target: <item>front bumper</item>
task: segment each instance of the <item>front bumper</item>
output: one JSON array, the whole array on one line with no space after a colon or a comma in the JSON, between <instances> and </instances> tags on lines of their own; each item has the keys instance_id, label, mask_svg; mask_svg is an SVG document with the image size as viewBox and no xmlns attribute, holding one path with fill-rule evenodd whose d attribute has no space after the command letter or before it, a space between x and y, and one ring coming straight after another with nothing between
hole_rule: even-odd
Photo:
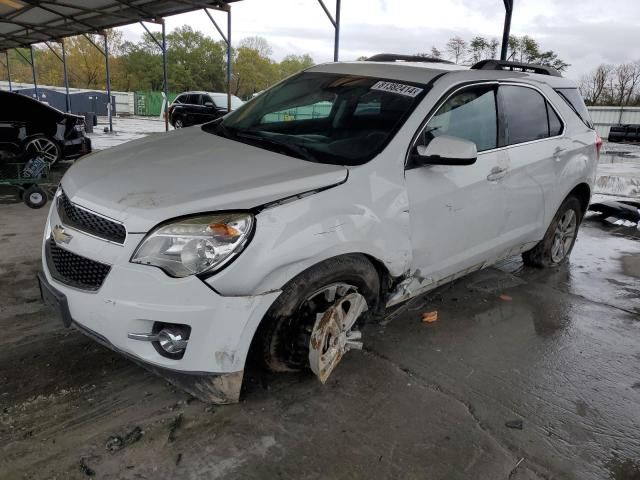
<instances>
[{"instance_id":1,"label":"front bumper","mask_svg":"<svg viewBox=\"0 0 640 480\"><path fill-rule=\"evenodd\" d=\"M50 236L51 226L61 224L53 201L43 245L43 279L65 298L72 323L86 333L91 332L91 336L99 338L110 347L150 367L192 374L225 374L242 372L251 341L264 315L281 291L254 296L223 297L197 277L171 278L158 268L129 263L129 258L144 235L129 233L124 245L116 245L65 226L65 229L72 237L68 244L63 244L58 247L93 260L111 265L110 271L97 291L88 291L72 287L53 278L47 264L44 245ZM128 333L151 333L155 322L180 324L191 326L191 332L186 351L181 359L166 358L158 353L151 343L127 338Z\"/></svg>"}]
</instances>

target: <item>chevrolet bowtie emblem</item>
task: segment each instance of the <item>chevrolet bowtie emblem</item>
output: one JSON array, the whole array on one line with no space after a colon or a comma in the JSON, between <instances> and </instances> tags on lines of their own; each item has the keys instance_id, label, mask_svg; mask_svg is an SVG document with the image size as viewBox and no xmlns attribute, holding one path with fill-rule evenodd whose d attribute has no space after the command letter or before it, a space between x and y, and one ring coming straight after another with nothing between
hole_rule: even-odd
<instances>
[{"instance_id":1,"label":"chevrolet bowtie emblem","mask_svg":"<svg viewBox=\"0 0 640 480\"><path fill-rule=\"evenodd\" d=\"M72 235L68 234L62 226L57 225L52 228L52 236L55 242L59 244L60 243L68 244L72 240Z\"/></svg>"}]
</instances>

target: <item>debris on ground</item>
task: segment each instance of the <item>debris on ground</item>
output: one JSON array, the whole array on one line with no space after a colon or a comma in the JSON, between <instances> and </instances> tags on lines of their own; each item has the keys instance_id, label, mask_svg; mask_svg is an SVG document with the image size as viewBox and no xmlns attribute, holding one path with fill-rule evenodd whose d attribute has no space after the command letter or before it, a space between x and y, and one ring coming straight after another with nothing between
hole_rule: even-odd
<instances>
[{"instance_id":1,"label":"debris on ground","mask_svg":"<svg viewBox=\"0 0 640 480\"><path fill-rule=\"evenodd\" d=\"M136 426L134 429L129 432L123 437L115 435L110 437L107 441L105 446L107 450L113 452L118 451L127 446L137 442L141 439L144 433L140 427Z\"/></svg>"},{"instance_id":2,"label":"debris on ground","mask_svg":"<svg viewBox=\"0 0 640 480\"><path fill-rule=\"evenodd\" d=\"M182 455L184 454L180 453L177 456L175 464L177 466L179 465L182 459Z\"/></svg>"},{"instance_id":3,"label":"debris on ground","mask_svg":"<svg viewBox=\"0 0 640 480\"><path fill-rule=\"evenodd\" d=\"M80 468L81 472L85 474L87 476L95 476L96 472L86 464L86 462L84 458L82 458L80 462Z\"/></svg>"},{"instance_id":4,"label":"debris on ground","mask_svg":"<svg viewBox=\"0 0 640 480\"><path fill-rule=\"evenodd\" d=\"M168 441L170 442L174 442L176 437L175 436L176 432L181 425L183 420L183 415L181 412L173 421L170 426L169 429Z\"/></svg>"},{"instance_id":5,"label":"debris on ground","mask_svg":"<svg viewBox=\"0 0 640 480\"><path fill-rule=\"evenodd\" d=\"M592 203L587 210L600 214L604 220L609 221L607 222L627 226L634 226L640 223L640 202L628 200L621 200L617 201L607 201Z\"/></svg>"},{"instance_id":6,"label":"debris on ground","mask_svg":"<svg viewBox=\"0 0 640 480\"><path fill-rule=\"evenodd\" d=\"M498 297L502 300L505 301L511 301L512 299L512 297L508 295L504 294L502 294Z\"/></svg>"},{"instance_id":7,"label":"debris on ground","mask_svg":"<svg viewBox=\"0 0 640 480\"><path fill-rule=\"evenodd\" d=\"M505 426L508 428L514 429L523 430L523 422L520 418L515 420L506 421Z\"/></svg>"},{"instance_id":8,"label":"debris on ground","mask_svg":"<svg viewBox=\"0 0 640 480\"><path fill-rule=\"evenodd\" d=\"M122 437L118 436L110 436L107 441L105 446L108 451L114 452L119 450L123 448L124 446L124 441Z\"/></svg>"},{"instance_id":9,"label":"debris on ground","mask_svg":"<svg viewBox=\"0 0 640 480\"><path fill-rule=\"evenodd\" d=\"M433 311L431 312L426 312L422 314L422 322L425 323L432 323L437 321L438 319L438 311Z\"/></svg>"}]
</instances>

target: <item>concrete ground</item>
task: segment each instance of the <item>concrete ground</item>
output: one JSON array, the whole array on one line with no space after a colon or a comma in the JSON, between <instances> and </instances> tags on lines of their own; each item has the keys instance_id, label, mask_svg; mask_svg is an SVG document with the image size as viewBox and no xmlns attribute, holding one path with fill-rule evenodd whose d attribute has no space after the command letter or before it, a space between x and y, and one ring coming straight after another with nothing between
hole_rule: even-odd
<instances>
[{"instance_id":1,"label":"concrete ground","mask_svg":"<svg viewBox=\"0 0 640 480\"><path fill-rule=\"evenodd\" d=\"M40 302L35 276L40 264L40 246L46 210L31 210L7 196L0 198L0 332L0 478L117 479L197 478L252 479L353 479L357 478L410 479L587 479L640 480L640 229L602 223L590 216L583 225L570 264L555 270L528 269L516 257L413 301L364 329L365 351L349 353L325 385L306 374L269 375L253 370L246 377L241 404L211 407L200 402L73 330L65 329ZM421 313L438 311L436 323L422 323Z\"/></svg>"}]
</instances>

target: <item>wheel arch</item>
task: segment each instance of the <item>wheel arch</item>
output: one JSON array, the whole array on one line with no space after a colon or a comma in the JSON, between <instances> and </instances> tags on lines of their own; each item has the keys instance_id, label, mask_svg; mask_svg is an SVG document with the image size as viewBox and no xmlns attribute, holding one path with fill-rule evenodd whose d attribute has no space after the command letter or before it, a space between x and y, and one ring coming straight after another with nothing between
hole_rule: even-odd
<instances>
[{"instance_id":1,"label":"wheel arch","mask_svg":"<svg viewBox=\"0 0 640 480\"><path fill-rule=\"evenodd\" d=\"M590 201L591 195L591 187L586 183L584 182L577 185L566 195L561 204L568 198L572 196L576 197L579 201L581 205L582 209L582 216L586 213Z\"/></svg>"}]
</instances>

